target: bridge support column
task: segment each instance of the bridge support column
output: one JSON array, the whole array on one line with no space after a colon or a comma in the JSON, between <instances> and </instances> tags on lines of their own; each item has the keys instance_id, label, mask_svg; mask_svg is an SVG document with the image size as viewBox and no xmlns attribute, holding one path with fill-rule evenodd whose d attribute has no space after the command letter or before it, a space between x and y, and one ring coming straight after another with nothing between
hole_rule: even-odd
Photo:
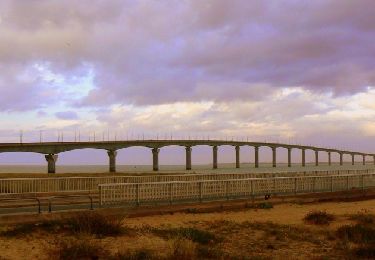
<instances>
[{"instance_id":1,"label":"bridge support column","mask_svg":"<svg viewBox=\"0 0 375 260\"><path fill-rule=\"evenodd\" d=\"M319 151L317 150L315 150L315 166L319 166Z\"/></svg>"},{"instance_id":2,"label":"bridge support column","mask_svg":"<svg viewBox=\"0 0 375 260\"><path fill-rule=\"evenodd\" d=\"M158 148L154 148L152 149L153 159L153 171L158 171L159 169L159 162L158 157L160 149Z\"/></svg>"},{"instance_id":3,"label":"bridge support column","mask_svg":"<svg viewBox=\"0 0 375 260\"><path fill-rule=\"evenodd\" d=\"M236 146L235 148L236 154L236 168L240 168L240 146Z\"/></svg>"},{"instance_id":4,"label":"bridge support column","mask_svg":"<svg viewBox=\"0 0 375 260\"><path fill-rule=\"evenodd\" d=\"M291 152L292 148L288 148L288 167L291 167Z\"/></svg>"},{"instance_id":5,"label":"bridge support column","mask_svg":"<svg viewBox=\"0 0 375 260\"><path fill-rule=\"evenodd\" d=\"M58 155L56 154L49 154L45 155L45 158L48 163L48 173L56 173L56 164L58 157Z\"/></svg>"},{"instance_id":6,"label":"bridge support column","mask_svg":"<svg viewBox=\"0 0 375 260\"><path fill-rule=\"evenodd\" d=\"M331 152L328 152L328 165L331 166Z\"/></svg>"},{"instance_id":7,"label":"bridge support column","mask_svg":"<svg viewBox=\"0 0 375 260\"><path fill-rule=\"evenodd\" d=\"M363 155L363 165L366 165L366 155Z\"/></svg>"},{"instance_id":8,"label":"bridge support column","mask_svg":"<svg viewBox=\"0 0 375 260\"><path fill-rule=\"evenodd\" d=\"M352 156L352 165L355 165L355 155L354 154L350 155Z\"/></svg>"},{"instance_id":9,"label":"bridge support column","mask_svg":"<svg viewBox=\"0 0 375 260\"><path fill-rule=\"evenodd\" d=\"M218 167L218 146L213 146L213 169L217 169Z\"/></svg>"},{"instance_id":10,"label":"bridge support column","mask_svg":"<svg viewBox=\"0 0 375 260\"><path fill-rule=\"evenodd\" d=\"M276 147L272 147L272 166L275 167L276 167Z\"/></svg>"},{"instance_id":11,"label":"bridge support column","mask_svg":"<svg viewBox=\"0 0 375 260\"><path fill-rule=\"evenodd\" d=\"M343 163L343 153L338 154L340 155L340 164L342 167Z\"/></svg>"},{"instance_id":12,"label":"bridge support column","mask_svg":"<svg viewBox=\"0 0 375 260\"><path fill-rule=\"evenodd\" d=\"M255 155L255 168L259 168L259 147L257 146L254 147ZM375 160L375 155L374 157L374 162Z\"/></svg>"},{"instance_id":13,"label":"bridge support column","mask_svg":"<svg viewBox=\"0 0 375 260\"><path fill-rule=\"evenodd\" d=\"M302 167L305 167L306 165L306 153L305 149L301 149L302 155Z\"/></svg>"},{"instance_id":14,"label":"bridge support column","mask_svg":"<svg viewBox=\"0 0 375 260\"><path fill-rule=\"evenodd\" d=\"M191 156L192 148L190 147L186 147L186 170L190 170L192 169Z\"/></svg>"},{"instance_id":15,"label":"bridge support column","mask_svg":"<svg viewBox=\"0 0 375 260\"><path fill-rule=\"evenodd\" d=\"M107 153L109 157L109 172L116 172L116 161L117 151L113 150L108 150Z\"/></svg>"}]
</instances>

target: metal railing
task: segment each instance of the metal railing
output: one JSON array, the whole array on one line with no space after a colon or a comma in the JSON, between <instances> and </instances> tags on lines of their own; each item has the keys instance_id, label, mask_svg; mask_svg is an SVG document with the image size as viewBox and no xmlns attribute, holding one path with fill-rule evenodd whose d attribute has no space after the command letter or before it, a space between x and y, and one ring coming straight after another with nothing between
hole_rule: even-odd
<instances>
[{"instance_id":1,"label":"metal railing","mask_svg":"<svg viewBox=\"0 0 375 260\"><path fill-rule=\"evenodd\" d=\"M355 174L361 174L374 173L375 169L365 169L361 170L305 171L282 172L246 173L226 173L194 174L166 175L132 176L89 177L65 177L43 178L18 178L0 179L0 195L7 194L41 193L66 192L98 192L98 185L110 183L140 183L159 182L182 181L221 180L239 179L260 178L283 177L316 176L338 175Z\"/></svg>"},{"instance_id":2,"label":"metal railing","mask_svg":"<svg viewBox=\"0 0 375 260\"><path fill-rule=\"evenodd\" d=\"M188 202L208 200L218 200L251 197L269 194L274 194L278 195L306 193L341 191L355 189L366 189L375 186L375 174L363 174L359 175L346 175L324 176L300 177L251 178L247 179L217 180L191 181L153 182L145 183L103 184L99 185L99 202L100 206L120 204L138 205L142 203L150 203L167 202L171 203L184 201Z\"/></svg>"}]
</instances>

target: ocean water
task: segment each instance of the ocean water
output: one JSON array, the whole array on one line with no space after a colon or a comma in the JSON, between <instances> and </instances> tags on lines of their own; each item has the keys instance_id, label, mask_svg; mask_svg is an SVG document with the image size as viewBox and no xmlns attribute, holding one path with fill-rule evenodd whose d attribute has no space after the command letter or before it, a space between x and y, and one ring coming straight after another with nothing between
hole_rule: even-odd
<instances>
[{"instance_id":1,"label":"ocean water","mask_svg":"<svg viewBox=\"0 0 375 260\"><path fill-rule=\"evenodd\" d=\"M255 168L253 164L245 163L241 164L241 169L236 169L234 164L227 163L229 164L220 164L218 169L213 170L211 165L193 165L192 170L187 172L185 169L185 165L159 165L159 173L219 173L236 172L240 173L251 172L266 172L289 171L305 171L328 170L333 170L364 169L375 169L375 165L371 164L370 163L364 166L359 163L353 166L349 163L342 166L338 164L334 164L330 166L322 163L321 165L317 167L313 164L307 164L305 168L298 164L294 165L290 168L285 164L280 163L275 169L270 163L262 163L259 168ZM56 165L56 173L104 173L108 172L108 165ZM43 174L47 173L47 165L0 165L0 174L20 174L24 173ZM116 169L118 173L152 173L152 165L117 165Z\"/></svg>"}]
</instances>

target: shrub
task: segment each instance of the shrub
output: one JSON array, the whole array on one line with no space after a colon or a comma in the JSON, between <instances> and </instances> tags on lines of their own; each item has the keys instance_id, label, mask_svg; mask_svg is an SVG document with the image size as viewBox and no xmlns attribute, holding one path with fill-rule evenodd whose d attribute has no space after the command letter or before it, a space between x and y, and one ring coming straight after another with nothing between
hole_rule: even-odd
<instances>
[{"instance_id":1,"label":"shrub","mask_svg":"<svg viewBox=\"0 0 375 260\"><path fill-rule=\"evenodd\" d=\"M174 238L187 239L197 243L203 244L207 244L213 241L217 240L217 239L214 234L210 232L191 227L187 227L189 228L182 228L160 229L153 229L152 231L153 233L162 237L167 238L173 239Z\"/></svg>"},{"instance_id":2,"label":"shrub","mask_svg":"<svg viewBox=\"0 0 375 260\"><path fill-rule=\"evenodd\" d=\"M373 214L371 214L366 211L362 211L356 214L350 216L350 220L353 220L360 224L366 225L370 225L375 224L375 215Z\"/></svg>"},{"instance_id":3,"label":"shrub","mask_svg":"<svg viewBox=\"0 0 375 260\"><path fill-rule=\"evenodd\" d=\"M8 237L13 237L21 235L26 235L34 232L35 230L40 229L45 230L51 232L56 231L60 229L62 225L60 222L56 221L44 221L40 223L27 223L15 225L1 232L0 235Z\"/></svg>"},{"instance_id":4,"label":"shrub","mask_svg":"<svg viewBox=\"0 0 375 260\"><path fill-rule=\"evenodd\" d=\"M368 259L375 259L375 244L364 244L366 245L362 245L352 251L355 251L353 252L356 257Z\"/></svg>"},{"instance_id":5,"label":"shrub","mask_svg":"<svg viewBox=\"0 0 375 260\"><path fill-rule=\"evenodd\" d=\"M118 216L114 215L107 216L94 212L83 212L77 214L68 220L68 224L74 233L81 233L94 234L98 236L104 236L119 235L123 233L124 229L122 225L123 217Z\"/></svg>"},{"instance_id":6,"label":"shrub","mask_svg":"<svg viewBox=\"0 0 375 260\"><path fill-rule=\"evenodd\" d=\"M53 259L69 260L74 259L105 259L110 253L97 243L94 241L86 239L88 238L74 239L65 239L58 241L56 247L50 251L50 257Z\"/></svg>"},{"instance_id":7,"label":"shrub","mask_svg":"<svg viewBox=\"0 0 375 260\"><path fill-rule=\"evenodd\" d=\"M324 211L311 211L304 217L304 221L311 224L320 225L327 225L331 223L335 218L334 215L328 213Z\"/></svg>"},{"instance_id":8,"label":"shrub","mask_svg":"<svg viewBox=\"0 0 375 260\"><path fill-rule=\"evenodd\" d=\"M259 203L258 206L258 208L263 209L269 209L273 208L273 205L271 203L267 202L262 202L264 203Z\"/></svg>"},{"instance_id":9,"label":"shrub","mask_svg":"<svg viewBox=\"0 0 375 260\"><path fill-rule=\"evenodd\" d=\"M336 231L336 236L337 234L338 238L347 240L351 242L360 244L363 243L369 244L371 243L375 243L375 229L371 227L365 225L359 224L355 224L357 225L345 225L341 227Z\"/></svg>"},{"instance_id":10,"label":"shrub","mask_svg":"<svg viewBox=\"0 0 375 260\"><path fill-rule=\"evenodd\" d=\"M114 258L114 259L119 260L148 260L155 259L155 258L152 251L148 249L143 248L141 249L135 250L133 251L129 250L123 251L117 254Z\"/></svg>"},{"instance_id":11,"label":"shrub","mask_svg":"<svg viewBox=\"0 0 375 260\"><path fill-rule=\"evenodd\" d=\"M171 253L168 258L171 259L188 260L197 258L197 245L191 240L183 238L177 238L176 240L172 240L172 248Z\"/></svg>"}]
</instances>

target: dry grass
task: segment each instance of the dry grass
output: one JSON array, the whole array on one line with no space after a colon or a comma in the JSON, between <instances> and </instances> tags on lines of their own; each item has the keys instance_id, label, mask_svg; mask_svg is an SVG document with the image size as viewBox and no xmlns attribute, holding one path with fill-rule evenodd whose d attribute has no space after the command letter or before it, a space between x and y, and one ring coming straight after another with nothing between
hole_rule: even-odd
<instances>
[{"instance_id":1,"label":"dry grass","mask_svg":"<svg viewBox=\"0 0 375 260\"><path fill-rule=\"evenodd\" d=\"M0 236L11 237L17 237L26 235L38 231L42 231L50 233L70 233L78 235L83 234L92 234L100 237L107 236L114 236L124 234L127 230L123 224L124 217L119 215L106 215L95 212L80 212L66 219L54 220L48 220L37 223L30 223L20 224L8 227L5 231L0 232Z\"/></svg>"},{"instance_id":2,"label":"dry grass","mask_svg":"<svg viewBox=\"0 0 375 260\"><path fill-rule=\"evenodd\" d=\"M336 220L335 219L334 215L330 214L325 211L322 211L316 210L310 212L304 217L304 221L307 223L317 225L329 225L332 221Z\"/></svg>"},{"instance_id":3,"label":"dry grass","mask_svg":"<svg viewBox=\"0 0 375 260\"><path fill-rule=\"evenodd\" d=\"M55 247L49 250L49 257L52 259L68 260L75 259L105 259L109 254L109 252L103 248L100 244L94 240L87 238L82 237L76 238L62 239L58 240Z\"/></svg>"},{"instance_id":4,"label":"dry grass","mask_svg":"<svg viewBox=\"0 0 375 260\"><path fill-rule=\"evenodd\" d=\"M67 223L71 231L75 233L82 233L93 234L99 236L114 236L119 235L125 233L125 229L123 225L123 221L124 217L119 215L106 215L95 212L82 212L68 219Z\"/></svg>"},{"instance_id":5,"label":"dry grass","mask_svg":"<svg viewBox=\"0 0 375 260\"><path fill-rule=\"evenodd\" d=\"M21 227L16 237L0 237L0 247L5 258L12 258L23 259L32 257L26 252L40 251L39 255L34 254L32 258L45 258L45 248L40 249L40 244L51 247L49 259L92 259L176 259L331 259L345 259L374 258L374 224L373 219L374 201L334 203L307 205L284 204L265 210L257 208L230 212L191 214L177 213L173 215L165 215L131 218L127 218L125 227L123 221L117 221L123 217L115 217L114 226L124 229L114 237L114 232L107 233L102 230L108 224L107 217L90 215L76 215L68 220ZM306 225L304 219L306 212L310 212L314 209L322 211L328 207L336 220L328 226ZM31 244L36 248L31 251L31 247L25 248L25 252L21 252L20 244L26 245ZM54 242L56 236L60 236L61 240ZM366 207L369 211L359 211Z\"/></svg>"}]
</instances>

